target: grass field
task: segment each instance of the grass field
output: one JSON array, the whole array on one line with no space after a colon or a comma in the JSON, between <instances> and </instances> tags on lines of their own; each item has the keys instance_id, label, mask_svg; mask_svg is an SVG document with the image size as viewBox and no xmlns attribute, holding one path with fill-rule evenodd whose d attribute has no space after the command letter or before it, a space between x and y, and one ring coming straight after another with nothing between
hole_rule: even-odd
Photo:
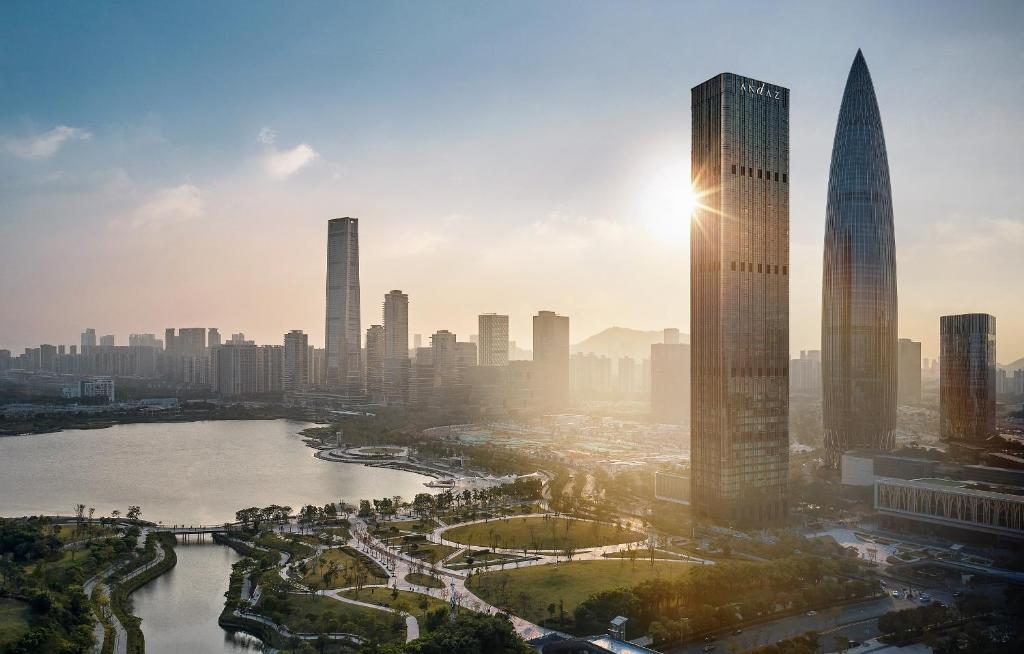
<instances>
[{"instance_id":1,"label":"grass field","mask_svg":"<svg viewBox=\"0 0 1024 654\"><path fill-rule=\"evenodd\" d=\"M387 580L383 572L375 565L361 559L357 553L347 548L330 548L320 555L314 569L314 561L307 562L308 571L302 578L302 583L311 588L318 590L327 588L331 589L347 587L355 584L354 573L361 567L366 571L367 577L364 583L371 584L382 583ZM336 563L339 568L338 574L327 584L324 577L330 568L331 563Z\"/></svg>"},{"instance_id":2,"label":"grass field","mask_svg":"<svg viewBox=\"0 0 1024 654\"><path fill-rule=\"evenodd\" d=\"M448 610L448 603L439 599L426 595L405 591L398 591L395 598L395 591L384 588L371 589L365 588L359 591L349 590L342 593L345 597L369 603L382 605L410 613L418 619L420 625L421 633L425 633L424 617L429 613L437 609Z\"/></svg>"},{"instance_id":3,"label":"grass field","mask_svg":"<svg viewBox=\"0 0 1024 654\"><path fill-rule=\"evenodd\" d=\"M56 535L61 542L65 543L104 536L112 536L117 534L116 530L106 525L92 524L83 524L80 529L76 524L63 524L56 526Z\"/></svg>"},{"instance_id":4,"label":"grass field","mask_svg":"<svg viewBox=\"0 0 1024 654\"><path fill-rule=\"evenodd\" d=\"M445 586L444 582L439 579L435 579L427 574L415 573L406 574L405 580L409 583L432 588L444 588Z\"/></svg>"},{"instance_id":5,"label":"grass field","mask_svg":"<svg viewBox=\"0 0 1024 654\"><path fill-rule=\"evenodd\" d=\"M451 541L480 547L519 548L525 547L531 550L561 550L570 545L578 549L640 540L644 536L628 529L607 524L562 518L528 517L516 517L454 527L444 532L444 538Z\"/></svg>"},{"instance_id":6,"label":"grass field","mask_svg":"<svg viewBox=\"0 0 1024 654\"><path fill-rule=\"evenodd\" d=\"M405 641L406 627L404 617L370 608L353 605L332 598L297 594L288 594L286 608L278 605L276 598L264 596L257 607L258 611L298 632L339 631L361 635L381 642L400 643Z\"/></svg>"},{"instance_id":7,"label":"grass field","mask_svg":"<svg viewBox=\"0 0 1024 654\"><path fill-rule=\"evenodd\" d=\"M473 592L493 605L507 608L516 615L538 623L549 617L548 604L557 606L561 600L565 611L570 616L578 604L596 592L621 587L631 587L649 579L680 576L687 573L689 565L669 562L636 562L635 567L628 560L588 561L536 566L483 573L473 577L468 585Z\"/></svg>"},{"instance_id":8,"label":"grass field","mask_svg":"<svg viewBox=\"0 0 1024 654\"><path fill-rule=\"evenodd\" d=\"M411 544L403 545L398 548L400 551L423 561L427 562L431 562L431 552L434 556L434 562L438 562L455 552L458 549L447 545L436 544L427 542L422 543L415 543L416 547L415 550Z\"/></svg>"},{"instance_id":9,"label":"grass field","mask_svg":"<svg viewBox=\"0 0 1024 654\"><path fill-rule=\"evenodd\" d=\"M5 598L0 598L0 645L10 643L16 640L29 630L30 609L26 603L16 600Z\"/></svg>"}]
</instances>

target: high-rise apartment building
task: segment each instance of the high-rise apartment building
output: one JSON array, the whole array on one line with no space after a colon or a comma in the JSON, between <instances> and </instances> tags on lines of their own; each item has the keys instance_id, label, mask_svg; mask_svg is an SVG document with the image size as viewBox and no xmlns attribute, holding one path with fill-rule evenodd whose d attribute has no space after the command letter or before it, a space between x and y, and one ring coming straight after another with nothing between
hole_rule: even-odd
<instances>
[{"instance_id":1,"label":"high-rise apartment building","mask_svg":"<svg viewBox=\"0 0 1024 654\"><path fill-rule=\"evenodd\" d=\"M569 318L550 311L540 311L533 318L533 353L534 369L533 374L537 390L534 397L540 406L547 409L562 409L568 404L570 383L570 365Z\"/></svg>"},{"instance_id":2,"label":"high-rise apartment building","mask_svg":"<svg viewBox=\"0 0 1024 654\"><path fill-rule=\"evenodd\" d=\"M97 345L97 338L95 329L91 328L86 328L84 332L81 335L81 350L82 354L89 354Z\"/></svg>"},{"instance_id":3,"label":"high-rise apartment building","mask_svg":"<svg viewBox=\"0 0 1024 654\"><path fill-rule=\"evenodd\" d=\"M838 468L842 453L852 449L890 450L894 447L898 385L897 279L890 180L882 123L873 84L862 53L858 50L846 83L835 134L827 195L822 301L822 326L823 420L826 464Z\"/></svg>"},{"instance_id":4,"label":"high-rise apartment building","mask_svg":"<svg viewBox=\"0 0 1024 654\"><path fill-rule=\"evenodd\" d=\"M399 290L393 290L385 295L383 306L383 325L385 337L385 357L391 359L409 359L409 351L408 310L409 306L408 295Z\"/></svg>"},{"instance_id":5,"label":"high-rise apartment building","mask_svg":"<svg viewBox=\"0 0 1024 654\"><path fill-rule=\"evenodd\" d=\"M373 401L381 401L384 396L384 380L386 341L385 327L381 325L371 325L366 332L366 393Z\"/></svg>"},{"instance_id":6,"label":"high-rise apartment building","mask_svg":"<svg viewBox=\"0 0 1024 654\"><path fill-rule=\"evenodd\" d=\"M983 441L996 432L996 318L987 314L942 315L940 322L940 432L943 439L953 443L969 443Z\"/></svg>"},{"instance_id":7,"label":"high-rise apartment building","mask_svg":"<svg viewBox=\"0 0 1024 654\"><path fill-rule=\"evenodd\" d=\"M692 186L701 201L691 222L691 415L692 507L695 515L723 523L762 524L780 521L787 511L788 454L789 274L789 91L784 87L725 72L692 89ZM652 359L652 387L655 365Z\"/></svg>"},{"instance_id":8,"label":"high-rise apartment building","mask_svg":"<svg viewBox=\"0 0 1024 654\"><path fill-rule=\"evenodd\" d=\"M310 383L309 361L311 349L308 345L308 336L300 330L292 330L284 335L284 342L282 384L283 390L287 392L303 391L309 387Z\"/></svg>"},{"instance_id":9,"label":"high-rise apartment building","mask_svg":"<svg viewBox=\"0 0 1024 654\"><path fill-rule=\"evenodd\" d=\"M478 320L478 364L482 366L507 366L509 358L509 325L508 316L491 313L479 315Z\"/></svg>"},{"instance_id":10,"label":"high-rise apartment building","mask_svg":"<svg viewBox=\"0 0 1024 654\"><path fill-rule=\"evenodd\" d=\"M665 328L663 331L663 343L672 345L680 343L680 330L677 328Z\"/></svg>"},{"instance_id":11,"label":"high-rise apartment building","mask_svg":"<svg viewBox=\"0 0 1024 654\"><path fill-rule=\"evenodd\" d=\"M115 335L104 335L100 337L100 348L110 348L115 347Z\"/></svg>"},{"instance_id":12,"label":"high-rise apartment building","mask_svg":"<svg viewBox=\"0 0 1024 654\"><path fill-rule=\"evenodd\" d=\"M348 395L361 395L362 386L359 259L358 219L346 217L328 220L326 299L326 384L330 388Z\"/></svg>"},{"instance_id":13,"label":"high-rise apartment building","mask_svg":"<svg viewBox=\"0 0 1024 654\"><path fill-rule=\"evenodd\" d=\"M435 385L448 386L458 382L458 360L456 350L457 336L448 330L440 330L431 335L431 359L434 369Z\"/></svg>"},{"instance_id":14,"label":"high-rise apartment building","mask_svg":"<svg viewBox=\"0 0 1024 654\"><path fill-rule=\"evenodd\" d=\"M790 359L790 393L815 395L820 397L822 380L821 350L801 350L799 358Z\"/></svg>"},{"instance_id":15,"label":"high-rise apartment building","mask_svg":"<svg viewBox=\"0 0 1024 654\"><path fill-rule=\"evenodd\" d=\"M898 339L898 403L903 404L915 404L921 402L921 385L922 381L921 358L921 343L910 339Z\"/></svg>"},{"instance_id":16,"label":"high-rise apartment building","mask_svg":"<svg viewBox=\"0 0 1024 654\"><path fill-rule=\"evenodd\" d=\"M408 295L399 290L393 290L385 295L383 307L384 347L384 398L386 403L402 405L408 402L411 365L409 354L408 308L409 304Z\"/></svg>"},{"instance_id":17,"label":"high-rise apartment building","mask_svg":"<svg viewBox=\"0 0 1024 654\"><path fill-rule=\"evenodd\" d=\"M256 371L256 393L280 392L283 388L284 347L279 345L262 345L257 348Z\"/></svg>"},{"instance_id":18,"label":"high-rise apartment building","mask_svg":"<svg viewBox=\"0 0 1024 654\"><path fill-rule=\"evenodd\" d=\"M651 414L653 419L659 422L679 424L685 422L690 418L691 392L690 378L691 370L689 345L678 343L678 337L675 342L656 343L651 345L650 371L651 377Z\"/></svg>"},{"instance_id":19,"label":"high-rise apartment building","mask_svg":"<svg viewBox=\"0 0 1024 654\"><path fill-rule=\"evenodd\" d=\"M253 341L233 340L221 345L216 351L218 359L217 369L218 373L216 388L219 394L226 397L235 397L253 394L257 392L257 363L258 349Z\"/></svg>"},{"instance_id":20,"label":"high-rise apartment building","mask_svg":"<svg viewBox=\"0 0 1024 654\"><path fill-rule=\"evenodd\" d=\"M210 349L221 345L222 341L221 336L218 328L208 328L207 333L207 345Z\"/></svg>"}]
</instances>

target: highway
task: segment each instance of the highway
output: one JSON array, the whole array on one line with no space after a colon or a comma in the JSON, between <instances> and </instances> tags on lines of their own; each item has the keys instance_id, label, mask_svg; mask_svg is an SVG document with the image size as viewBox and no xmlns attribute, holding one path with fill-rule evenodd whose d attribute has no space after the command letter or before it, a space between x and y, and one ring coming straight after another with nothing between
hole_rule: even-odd
<instances>
[{"instance_id":1,"label":"highway","mask_svg":"<svg viewBox=\"0 0 1024 654\"><path fill-rule=\"evenodd\" d=\"M815 631L821 634L821 642L826 652L835 650L831 638L832 634L842 634L853 640L862 642L866 639L879 635L876 618L890 611L920 606L920 602L888 597L818 611L815 615L801 614L750 627L740 633L717 639L709 643L698 643L664 650L669 654L703 654L705 645L714 644L714 652L722 653L743 652L802 634L808 631ZM950 601L951 597L938 597L938 601Z\"/></svg>"}]
</instances>

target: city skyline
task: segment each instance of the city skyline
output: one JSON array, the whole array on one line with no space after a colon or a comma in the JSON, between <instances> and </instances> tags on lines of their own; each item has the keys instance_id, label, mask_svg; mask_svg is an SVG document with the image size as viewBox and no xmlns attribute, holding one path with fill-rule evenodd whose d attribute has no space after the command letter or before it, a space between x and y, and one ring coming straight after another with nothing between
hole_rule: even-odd
<instances>
[{"instance_id":1,"label":"city skyline","mask_svg":"<svg viewBox=\"0 0 1024 654\"><path fill-rule=\"evenodd\" d=\"M469 10L462 25L440 27L428 8L417 9L434 29L389 59L371 48L358 62L284 81L280 75L309 56L297 40L274 61L273 79L288 89L272 102L240 80L183 111L180 98L212 89L184 73L198 55L215 79L231 80L245 55L262 64L255 39L272 28L274 10L254 11L254 35L236 42L237 54L213 47L209 27L196 28L200 46L178 63L168 60L172 45L157 34L160 10L139 8L130 29L154 38L142 57L164 90L152 94L132 76L133 62L111 58L134 39L124 16L112 18L107 42L79 63L66 47L37 62L20 59L24 38L89 47L99 45L67 17L55 16L46 34L27 28L46 8L6 8L16 74L2 72L13 97L0 112L0 209L11 218L2 225L11 267L20 273L0 280L3 301L24 309L4 319L2 346L15 351L42 343L73 343L85 324L123 340L131 332L159 332L167 325L231 325L260 342L278 343L285 332L299 327L321 344L323 262L309 254L323 247L322 220L348 214L362 219L362 313L374 317L382 294L398 286L414 299L409 332L473 334L479 312L510 314L510 340L530 340L530 315L547 306L572 317L572 343L612 325L651 329L687 324L687 233L677 186L689 176L686 90L716 70L742 70L763 80L785 80L801 100L794 115L793 262L791 350L819 348L821 242L830 138L849 55L860 46L877 65L872 72L885 105L893 183L901 308L899 336L922 342L923 357L938 356L938 316L973 311L991 312L1001 320L1001 364L1024 355L1024 315L1010 282L1024 238L1024 223L1015 217L1013 159L1021 137L1012 120L1021 85L999 83L1006 92L980 105L954 90L1017 75L1019 56L1010 27L1021 8L996 3L967 16L933 4L927 17L901 6L877 36L861 28L874 18L844 7L784 7L762 25L733 28L747 49L733 52L710 44L725 33L716 7L659 8L680 20L657 20L643 8L601 7L560 39L524 9L503 8L494 54L433 80L415 121L400 122L398 110L413 91L371 85L364 70L375 65L406 79L401 67L457 30L497 25L485 9ZM314 91L330 78L359 87L373 111L346 109L329 122L316 101L336 109L347 96ZM340 8L324 19L364 18L370 37L393 37L403 29L391 16ZM615 59L597 47L614 29L646 30L651 38ZM788 21L799 21L808 36L790 43L760 43L752 37ZM514 73L543 62L560 80L590 70L575 86L559 91L543 74L524 81ZM510 54L517 34L536 36L537 53L524 64ZM667 47L697 19L713 27L684 46ZM451 115L438 113L461 83L475 89ZM603 106L592 99L610 83L630 92ZM941 97L925 122L913 119L918 106L907 95L924 102ZM449 262L467 253L475 273L471 283ZM92 94L58 71L62 65L104 91ZM499 101L511 94L527 102L514 116ZM110 65L116 74L100 79L88 65ZM77 271L88 271L88 288L67 282ZM441 62L459 61L459 47L436 54ZM328 61L345 55L342 46L323 46ZM967 115L973 116L972 130L952 129ZM680 297L680 303L651 302L662 293ZM548 19L558 25L564 10L551 7ZM251 102L226 102L228 89ZM213 8L212 27L229 18ZM125 310L121 293L133 295L131 310ZM53 75L56 87L31 81ZM850 30L816 29L846 23ZM983 255L990 266L970 265ZM103 16L73 16L88 23ZM896 30L907 40L894 45Z\"/></svg>"}]
</instances>

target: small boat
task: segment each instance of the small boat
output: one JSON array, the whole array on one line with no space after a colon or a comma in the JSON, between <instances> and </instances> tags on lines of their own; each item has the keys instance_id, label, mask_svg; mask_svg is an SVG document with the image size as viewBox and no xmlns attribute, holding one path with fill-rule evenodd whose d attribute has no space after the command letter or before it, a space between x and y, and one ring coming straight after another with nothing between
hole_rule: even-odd
<instances>
[{"instance_id":1,"label":"small boat","mask_svg":"<svg viewBox=\"0 0 1024 654\"><path fill-rule=\"evenodd\" d=\"M439 479L433 480L429 482L425 482L424 485L429 488L450 488L454 487L455 483L454 479L445 478L443 479Z\"/></svg>"}]
</instances>

